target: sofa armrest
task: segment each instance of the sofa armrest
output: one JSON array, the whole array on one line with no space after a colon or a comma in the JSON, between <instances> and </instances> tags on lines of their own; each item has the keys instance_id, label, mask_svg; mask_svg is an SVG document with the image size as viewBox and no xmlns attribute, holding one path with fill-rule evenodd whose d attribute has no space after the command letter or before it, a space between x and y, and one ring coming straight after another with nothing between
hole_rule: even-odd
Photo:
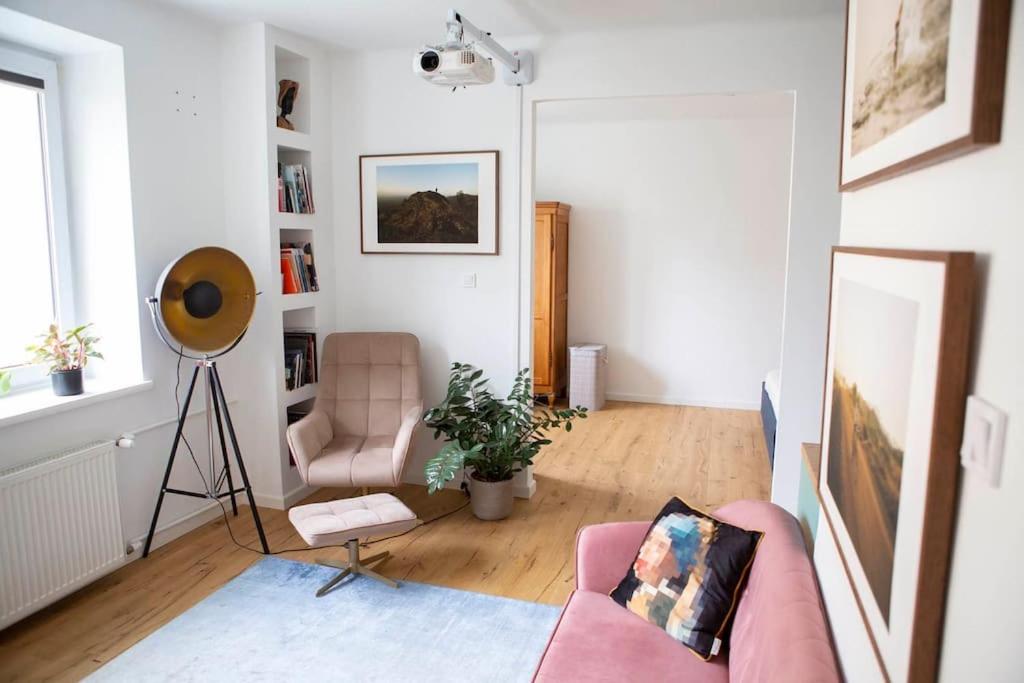
<instances>
[{"instance_id":1,"label":"sofa armrest","mask_svg":"<svg viewBox=\"0 0 1024 683\"><path fill-rule=\"evenodd\" d=\"M423 412L423 406L422 402L406 411L396 436L393 451L393 469L396 486L400 484L413 434L420 423Z\"/></svg>"},{"instance_id":2,"label":"sofa armrest","mask_svg":"<svg viewBox=\"0 0 1024 683\"><path fill-rule=\"evenodd\" d=\"M651 524L645 521L608 523L583 527L578 534L576 546L576 579L577 589L609 594L619 583L628 571Z\"/></svg>"},{"instance_id":3,"label":"sofa armrest","mask_svg":"<svg viewBox=\"0 0 1024 683\"><path fill-rule=\"evenodd\" d=\"M287 442L296 462L301 478L306 482L309 465L320 454L333 438L333 430L330 419L326 413L321 410L314 410L300 420L288 426L286 433Z\"/></svg>"}]
</instances>

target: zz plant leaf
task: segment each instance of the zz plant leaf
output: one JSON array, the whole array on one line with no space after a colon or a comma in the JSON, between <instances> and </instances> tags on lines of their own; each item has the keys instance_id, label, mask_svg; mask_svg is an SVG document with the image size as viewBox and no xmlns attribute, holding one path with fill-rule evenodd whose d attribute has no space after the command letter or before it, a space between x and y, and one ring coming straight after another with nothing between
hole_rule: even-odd
<instances>
[{"instance_id":1,"label":"zz plant leaf","mask_svg":"<svg viewBox=\"0 0 1024 683\"><path fill-rule=\"evenodd\" d=\"M515 473L530 465L541 448L552 442L545 435L552 430L562 428L570 431L573 420L586 418L587 412L585 407L555 410L534 406L529 369L524 369L517 373L509 394L503 398L495 397L482 370L467 364L453 363L445 399L424 414L425 425L434 430L435 438L444 437L447 442L438 454L426 463L425 472L429 492L433 494L454 478L463 467L472 468L472 476L482 481L497 482L511 479Z\"/></svg>"}]
</instances>

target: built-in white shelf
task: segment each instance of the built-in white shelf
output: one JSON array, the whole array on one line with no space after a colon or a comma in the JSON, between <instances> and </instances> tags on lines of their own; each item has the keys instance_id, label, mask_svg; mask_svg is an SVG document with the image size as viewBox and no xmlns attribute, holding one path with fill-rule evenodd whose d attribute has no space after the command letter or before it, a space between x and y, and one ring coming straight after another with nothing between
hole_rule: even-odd
<instances>
[{"instance_id":1,"label":"built-in white shelf","mask_svg":"<svg viewBox=\"0 0 1024 683\"><path fill-rule=\"evenodd\" d=\"M276 229L281 230L293 229L306 230L312 230L316 227L318 214L314 213L307 214L284 212L274 212L274 221Z\"/></svg>"},{"instance_id":2,"label":"built-in white shelf","mask_svg":"<svg viewBox=\"0 0 1024 683\"><path fill-rule=\"evenodd\" d=\"M288 149L308 152L312 150L312 143L309 134L298 131L283 128L275 126L273 130L273 138L278 147Z\"/></svg>"},{"instance_id":3,"label":"built-in white shelf","mask_svg":"<svg viewBox=\"0 0 1024 683\"><path fill-rule=\"evenodd\" d=\"M286 311L312 307L316 305L318 301L320 292L303 292L305 293L285 294L281 294L282 305L281 308Z\"/></svg>"},{"instance_id":4,"label":"built-in white shelf","mask_svg":"<svg viewBox=\"0 0 1024 683\"><path fill-rule=\"evenodd\" d=\"M317 383L311 383L292 390L284 390L282 394L285 407L289 407L316 397L317 387Z\"/></svg>"},{"instance_id":5,"label":"built-in white shelf","mask_svg":"<svg viewBox=\"0 0 1024 683\"><path fill-rule=\"evenodd\" d=\"M273 315L259 320L245 340L259 360L251 369L254 393L245 400L268 403L265 410L253 411L272 419L255 420L248 427L255 439L268 447L260 449L260 461L253 469L256 488L265 499L284 507L290 496L305 487L295 468L290 465L286 439L287 411L295 405L303 406L315 399L317 384L309 384L288 392L285 386L284 330L300 328L317 331L317 357L322 350L323 337L336 330L334 277L330 262L334 253L331 194L330 48L273 26L255 24L225 33L231 49L225 51L222 74L225 83L223 105L235 123L224 133L225 142L249 168L260 168L266 174L258 179L255 173L230 174L225 182L226 200L230 207L229 234L250 267L263 269ZM311 243L321 291L283 295L278 253L282 243ZM314 196L317 214L278 212L278 164L302 164ZM294 125L294 131L276 126L278 82L285 79L299 83L298 96L288 120Z\"/></svg>"}]
</instances>

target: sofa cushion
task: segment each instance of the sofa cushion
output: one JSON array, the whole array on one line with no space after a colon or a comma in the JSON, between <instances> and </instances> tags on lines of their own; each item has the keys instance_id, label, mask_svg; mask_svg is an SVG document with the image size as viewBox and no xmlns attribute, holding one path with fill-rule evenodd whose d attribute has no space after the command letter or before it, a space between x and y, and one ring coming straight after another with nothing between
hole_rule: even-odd
<instances>
[{"instance_id":1,"label":"sofa cushion","mask_svg":"<svg viewBox=\"0 0 1024 683\"><path fill-rule=\"evenodd\" d=\"M594 681L697 681L713 683L728 681L728 668L724 657L705 663L657 627L621 608L607 595L586 591L576 591L570 596L534 678L537 682Z\"/></svg>"},{"instance_id":2,"label":"sofa cushion","mask_svg":"<svg viewBox=\"0 0 1024 683\"><path fill-rule=\"evenodd\" d=\"M659 627L706 660L719 653L728 623L739 597L740 588L763 535L760 531L748 531L692 508L678 498L672 498L655 519L626 575L611 595L614 601L634 614Z\"/></svg>"}]
</instances>

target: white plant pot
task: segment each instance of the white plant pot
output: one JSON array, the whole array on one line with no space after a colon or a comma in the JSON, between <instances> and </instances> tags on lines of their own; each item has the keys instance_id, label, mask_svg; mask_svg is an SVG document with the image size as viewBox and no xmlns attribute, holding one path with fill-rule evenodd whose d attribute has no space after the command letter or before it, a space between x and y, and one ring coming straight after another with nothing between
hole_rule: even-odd
<instances>
[{"instance_id":1,"label":"white plant pot","mask_svg":"<svg viewBox=\"0 0 1024 683\"><path fill-rule=\"evenodd\" d=\"M514 499L513 494L513 480L509 479L501 482L489 482L478 480L471 473L469 481L472 511L477 518L489 521L505 519L512 513Z\"/></svg>"}]
</instances>

